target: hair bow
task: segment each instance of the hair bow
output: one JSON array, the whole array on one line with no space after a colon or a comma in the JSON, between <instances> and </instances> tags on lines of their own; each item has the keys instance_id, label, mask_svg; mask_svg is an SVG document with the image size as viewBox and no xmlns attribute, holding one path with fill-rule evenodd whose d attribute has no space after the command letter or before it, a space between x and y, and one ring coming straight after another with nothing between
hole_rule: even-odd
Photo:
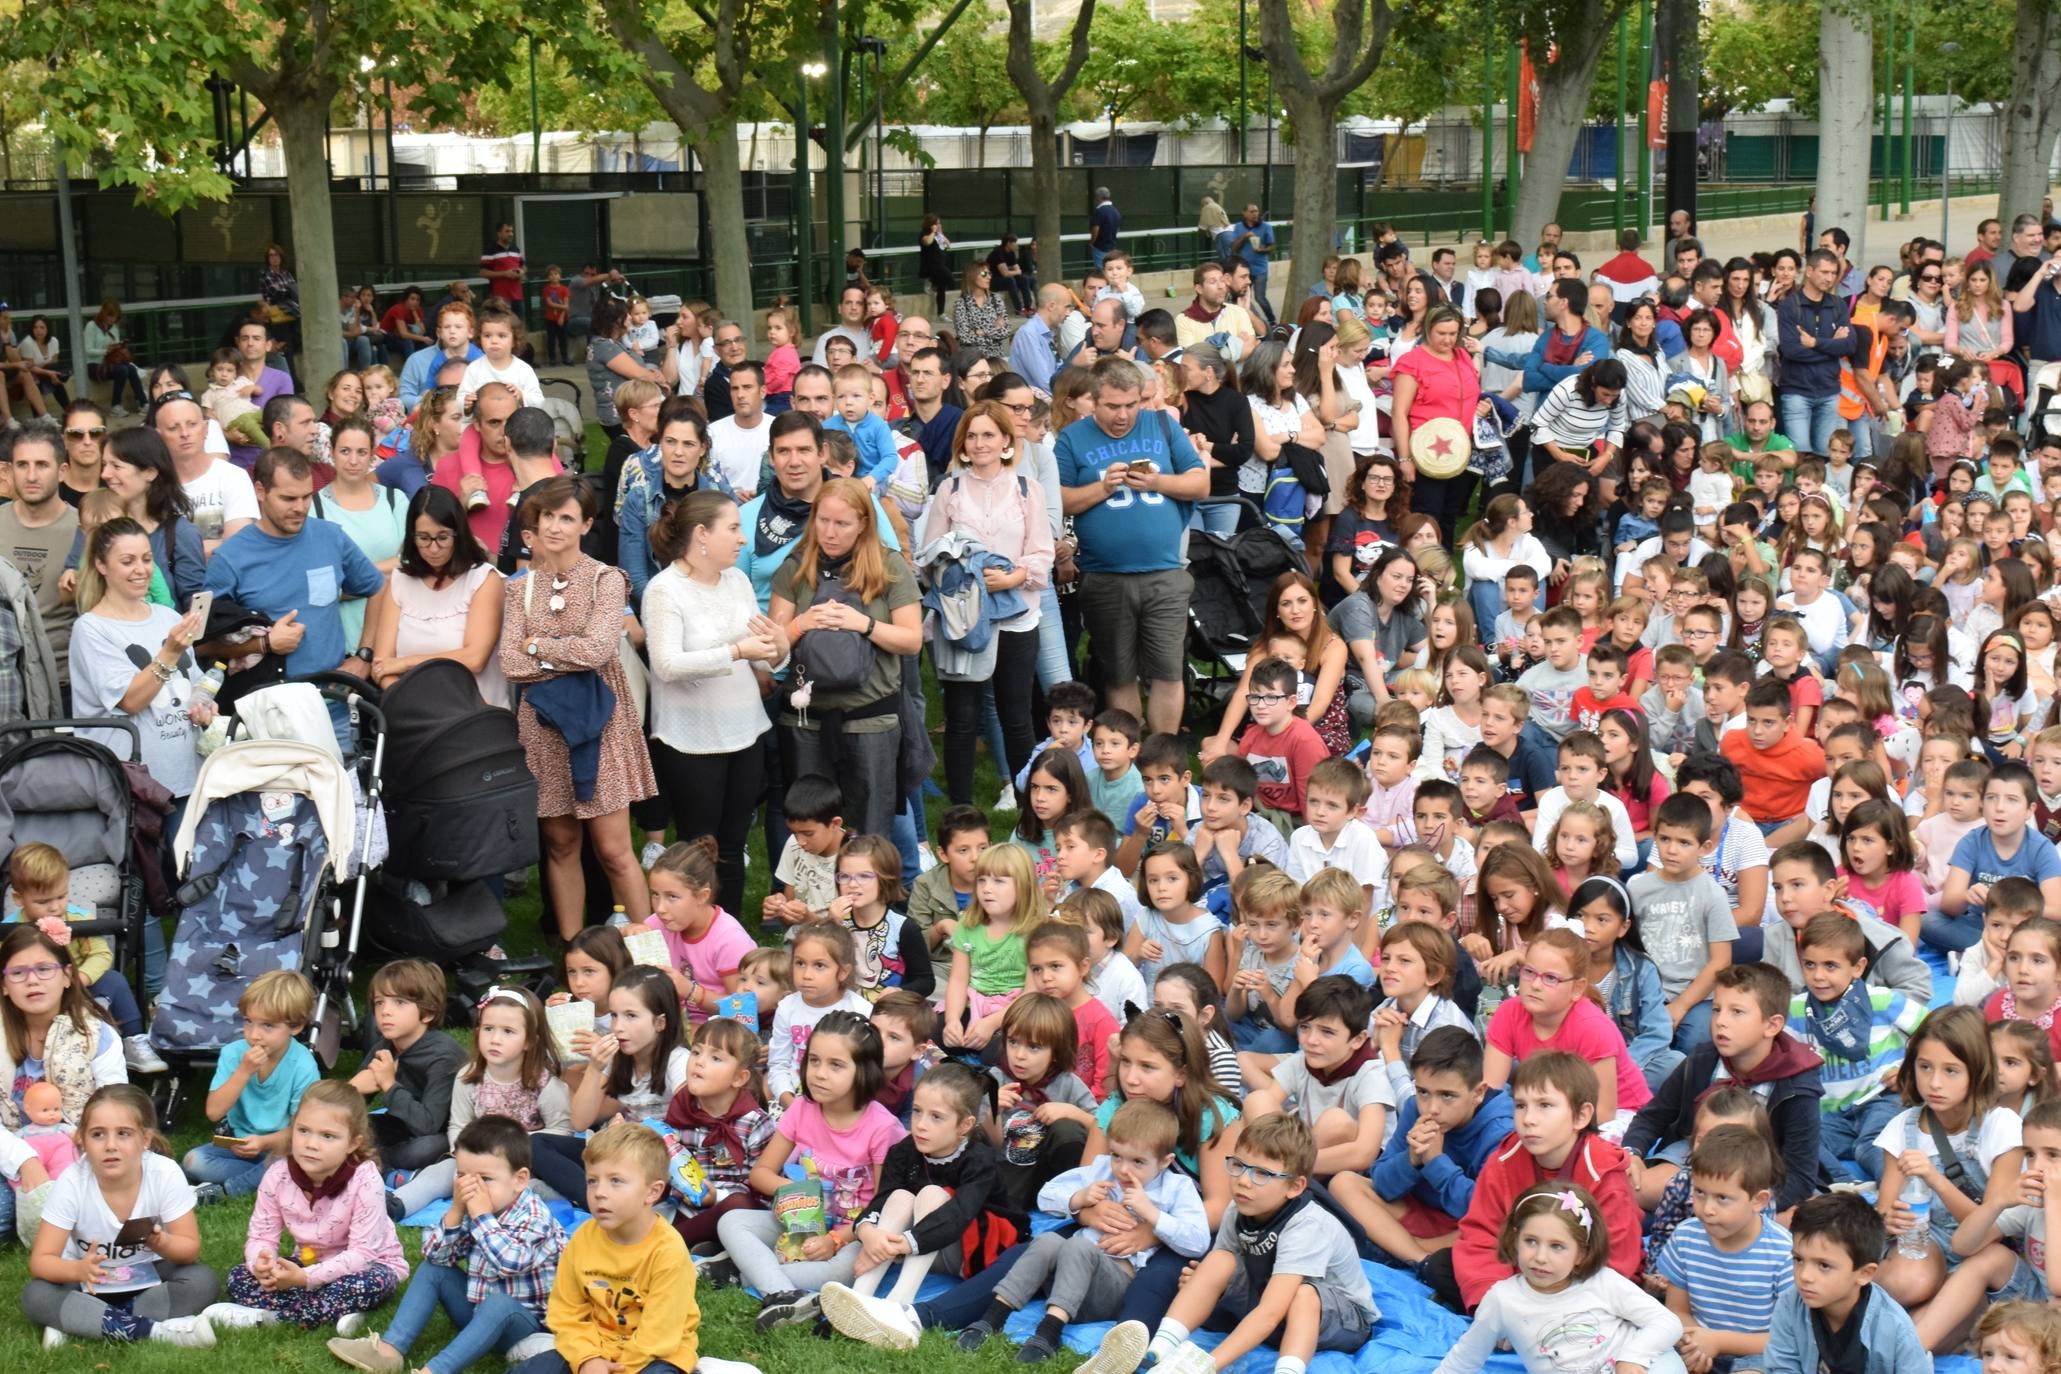
<instances>
[{"instance_id":1,"label":"hair bow","mask_svg":"<svg viewBox=\"0 0 2061 1374\"><path fill-rule=\"evenodd\" d=\"M35 924L38 930L54 944L64 948L69 945L73 933L70 926L63 916L47 916L37 920Z\"/></svg>"}]
</instances>

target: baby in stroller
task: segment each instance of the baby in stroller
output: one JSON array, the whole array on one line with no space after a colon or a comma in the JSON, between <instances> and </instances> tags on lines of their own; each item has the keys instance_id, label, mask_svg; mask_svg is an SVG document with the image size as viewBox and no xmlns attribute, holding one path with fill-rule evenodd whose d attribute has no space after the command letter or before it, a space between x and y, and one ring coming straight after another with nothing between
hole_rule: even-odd
<instances>
[{"instance_id":1,"label":"baby in stroller","mask_svg":"<svg viewBox=\"0 0 2061 1374\"><path fill-rule=\"evenodd\" d=\"M66 946L79 976L110 1017L122 1037L125 1061L131 1072L146 1074L166 1072L168 1066L151 1046L134 991L118 966L112 946L104 937L71 934L70 923L95 921L96 912L70 900L71 873L62 853L48 843L32 842L17 846L8 862L8 881L12 902L4 918L7 924L24 921L35 924L54 942Z\"/></svg>"}]
</instances>

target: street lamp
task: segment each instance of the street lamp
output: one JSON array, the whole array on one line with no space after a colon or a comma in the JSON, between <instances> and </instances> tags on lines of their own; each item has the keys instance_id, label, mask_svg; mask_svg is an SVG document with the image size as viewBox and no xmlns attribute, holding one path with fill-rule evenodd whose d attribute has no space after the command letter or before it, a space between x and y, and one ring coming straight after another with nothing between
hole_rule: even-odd
<instances>
[{"instance_id":1,"label":"street lamp","mask_svg":"<svg viewBox=\"0 0 2061 1374\"><path fill-rule=\"evenodd\" d=\"M1940 44L1939 50L1949 61L1946 78L1946 104L1944 116L1944 134L1941 157L1941 208L1942 224L1940 243L1945 246L1949 237L1950 189L1949 171L1950 167L1953 108L1953 79L1950 60L1960 49L1959 43L1951 40Z\"/></svg>"}]
</instances>

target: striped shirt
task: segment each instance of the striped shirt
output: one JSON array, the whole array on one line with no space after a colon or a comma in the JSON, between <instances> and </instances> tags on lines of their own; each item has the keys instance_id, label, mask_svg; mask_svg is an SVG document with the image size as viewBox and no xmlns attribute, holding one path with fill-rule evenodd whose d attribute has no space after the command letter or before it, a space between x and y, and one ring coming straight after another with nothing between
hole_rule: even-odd
<instances>
[{"instance_id":1,"label":"striped shirt","mask_svg":"<svg viewBox=\"0 0 2061 1374\"><path fill-rule=\"evenodd\" d=\"M1654 1267L1661 1277L1689 1293L1692 1321L1710 1330L1745 1333L1766 1333L1776 1302L1794 1285L1790 1232L1772 1220L1761 1219L1758 1237L1743 1251L1729 1252L1716 1249L1701 1221L1693 1217L1675 1229Z\"/></svg>"},{"instance_id":2,"label":"striped shirt","mask_svg":"<svg viewBox=\"0 0 2061 1374\"><path fill-rule=\"evenodd\" d=\"M1405 1101L1415 1090L1410 1065L1423 1038L1433 1030L1449 1026L1463 1028L1478 1039L1479 1033L1473 1021L1450 998L1428 992L1406 1020L1401 1033L1401 1062L1382 1060L1383 1066L1397 1102ZM1396 1006L1395 998L1383 998L1375 1012Z\"/></svg>"},{"instance_id":3,"label":"striped shirt","mask_svg":"<svg viewBox=\"0 0 2061 1374\"><path fill-rule=\"evenodd\" d=\"M1538 406L1533 418L1533 439L1535 443L1549 441L1569 450L1581 451L1589 448L1599 439L1604 439L1614 447L1622 446L1629 423L1627 407L1622 392L1608 407L1584 401L1578 389L1580 373L1558 382Z\"/></svg>"},{"instance_id":4,"label":"striped shirt","mask_svg":"<svg viewBox=\"0 0 2061 1374\"><path fill-rule=\"evenodd\" d=\"M1808 992L1792 998L1788 1029L1822 1058L1821 1079L1824 1089L1820 1110L1827 1115L1843 1113L1893 1089L1907 1042L1927 1012L1927 1006L1890 988L1870 985L1866 988L1871 1015L1867 1058L1860 1062L1845 1057L1830 1037L1820 1032L1825 1018L1846 1015L1852 999L1814 1009Z\"/></svg>"}]
</instances>

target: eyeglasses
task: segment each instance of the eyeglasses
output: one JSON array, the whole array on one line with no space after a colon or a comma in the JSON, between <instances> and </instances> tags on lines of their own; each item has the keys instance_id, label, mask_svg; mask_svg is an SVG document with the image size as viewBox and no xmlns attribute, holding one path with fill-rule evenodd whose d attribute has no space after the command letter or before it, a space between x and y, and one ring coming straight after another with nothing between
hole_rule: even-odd
<instances>
[{"instance_id":1,"label":"eyeglasses","mask_svg":"<svg viewBox=\"0 0 2061 1374\"><path fill-rule=\"evenodd\" d=\"M65 438L72 440L79 440L86 439L99 440L109 433L105 425L88 429L80 429L66 428L63 432Z\"/></svg>"},{"instance_id":2,"label":"eyeglasses","mask_svg":"<svg viewBox=\"0 0 2061 1374\"><path fill-rule=\"evenodd\" d=\"M1395 486L1395 478L1393 474L1385 472L1369 473L1366 484L1370 486L1376 485Z\"/></svg>"},{"instance_id":3,"label":"eyeglasses","mask_svg":"<svg viewBox=\"0 0 2061 1374\"><path fill-rule=\"evenodd\" d=\"M47 981L55 977L63 968L60 964L53 962L44 962L31 965L12 967L5 970L5 978L11 983L19 985L32 981L39 982Z\"/></svg>"},{"instance_id":4,"label":"eyeglasses","mask_svg":"<svg viewBox=\"0 0 2061 1374\"><path fill-rule=\"evenodd\" d=\"M1574 980L1569 977L1547 972L1531 966L1520 966L1519 973L1520 982L1535 982L1548 991L1554 990Z\"/></svg>"},{"instance_id":5,"label":"eyeglasses","mask_svg":"<svg viewBox=\"0 0 2061 1374\"><path fill-rule=\"evenodd\" d=\"M1008 409L1018 415L1027 417L1034 413L1035 403L1005 403Z\"/></svg>"},{"instance_id":6,"label":"eyeglasses","mask_svg":"<svg viewBox=\"0 0 2061 1374\"><path fill-rule=\"evenodd\" d=\"M1291 1181L1299 1175L1257 1167L1234 1155L1224 1158L1225 1172L1234 1181L1255 1180L1264 1183L1285 1183Z\"/></svg>"},{"instance_id":7,"label":"eyeglasses","mask_svg":"<svg viewBox=\"0 0 2061 1374\"><path fill-rule=\"evenodd\" d=\"M1262 706L1269 706L1278 704L1287 700L1287 695L1283 693L1249 692L1247 700L1249 705Z\"/></svg>"},{"instance_id":8,"label":"eyeglasses","mask_svg":"<svg viewBox=\"0 0 2061 1374\"><path fill-rule=\"evenodd\" d=\"M452 545L455 537L454 532L446 531L440 533L430 534L415 534L415 541L419 546L431 548L440 548Z\"/></svg>"},{"instance_id":9,"label":"eyeglasses","mask_svg":"<svg viewBox=\"0 0 2061 1374\"><path fill-rule=\"evenodd\" d=\"M1716 632L1708 629L1697 630L1685 628L1679 632L1681 638L1685 640L1694 639L1706 639L1715 637ZM1670 591L1669 595L1673 597L1674 593Z\"/></svg>"},{"instance_id":10,"label":"eyeglasses","mask_svg":"<svg viewBox=\"0 0 2061 1374\"><path fill-rule=\"evenodd\" d=\"M838 885L856 885L867 882L879 882L880 874L869 872L841 872L836 875L835 880Z\"/></svg>"}]
</instances>

